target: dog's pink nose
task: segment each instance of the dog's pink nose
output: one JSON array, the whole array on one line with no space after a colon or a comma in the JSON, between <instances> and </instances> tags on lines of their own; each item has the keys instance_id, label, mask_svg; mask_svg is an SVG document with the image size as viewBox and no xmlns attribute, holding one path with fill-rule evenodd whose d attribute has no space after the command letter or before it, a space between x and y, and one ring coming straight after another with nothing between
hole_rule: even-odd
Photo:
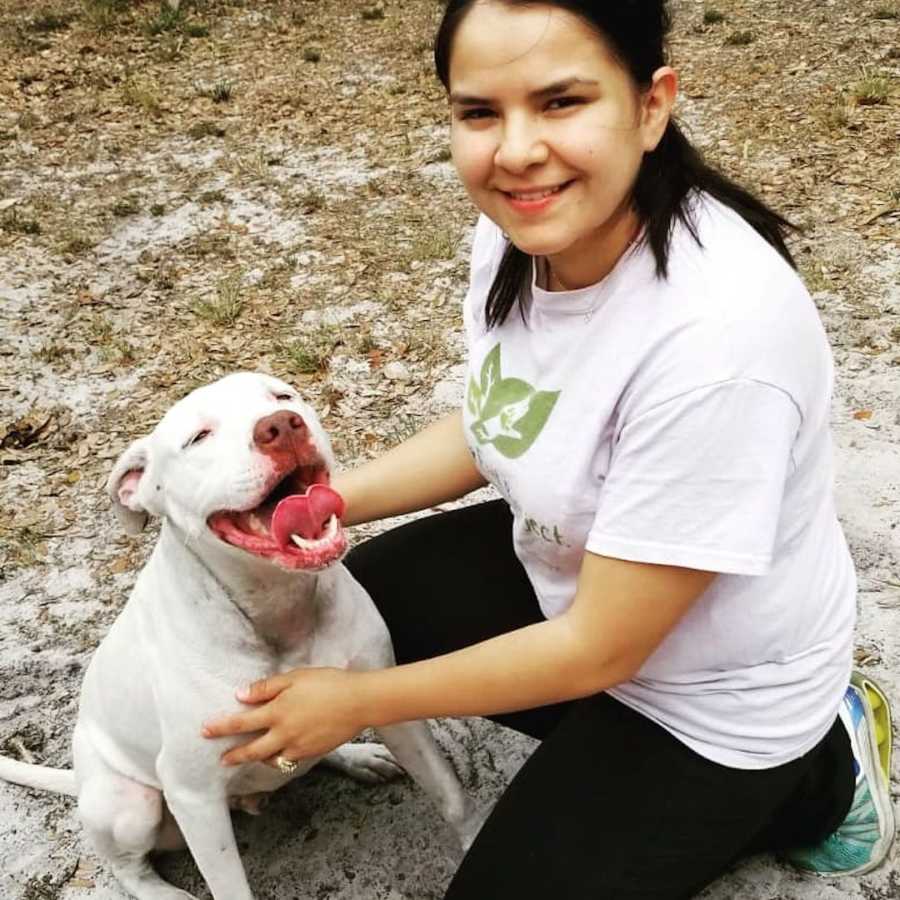
<instances>
[{"instance_id":1,"label":"dog's pink nose","mask_svg":"<svg viewBox=\"0 0 900 900\"><path fill-rule=\"evenodd\" d=\"M289 449L293 444L294 439L304 432L306 427L303 419L298 414L288 411L280 411L258 421L254 427L253 436L254 444L268 450Z\"/></svg>"}]
</instances>

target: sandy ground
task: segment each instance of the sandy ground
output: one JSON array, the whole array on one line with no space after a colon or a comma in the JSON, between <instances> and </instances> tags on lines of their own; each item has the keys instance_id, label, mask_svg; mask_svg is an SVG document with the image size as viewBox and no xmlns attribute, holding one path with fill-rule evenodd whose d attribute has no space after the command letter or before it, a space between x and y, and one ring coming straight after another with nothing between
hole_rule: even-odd
<instances>
[{"instance_id":1,"label":"sandy ground","mask_svg":"<svg viewBox=\"0 0 900 900\"><path fill-rule=\"evenodd\" d=\"M118 532L100 487L116 455L190 387L238 367L270 370L298 383L321 412L347 465L376 453L460 401L463 376L459 316L472 214L449 169L441 94L428 73L428 42L436 12L432 2L387 3L382 20L365 4L197 2L183 23L153 35L158 6L147 2L105 25L85 5L64 28L39 31L31 4L0 0L0 154L0 720L1 752L66 767L81 672L123 602L155 535L127 539ZM703 149L807 227L793 245L832 341L837 366L834 417L838 508L860 575L857 663L900 698L900 243L896 19L880 19L878 3L723 2L724 24L705 24L702 4L681 0L673 49L685 82L679 114ZM256 896L276 900L420 900L440 898L458 859L447 830L417 788L405 781L370 789L318 770L279 794L262 818L235 816L236 831ZM0 785L0 896L33 900L124 897L82 841L71 801ZM900 899L900 866L896 847L886 865L872 875L830 883L805 879L766 856L746 862L702 895L719 900ZM434 732L475 798L491 804L530 751L530 741L482 721L436 722ZM199 896L208 896L190 857L178 853L160 862L165 877ZM888 79L887 99L872 104L853 101L865 66ZM756 33L746 47L728 37L743 27ZM895 762L893 795L899 818L900 762ZM213 99L215 85L234 88L226 102Z\"/></svg>"}]
</instances>

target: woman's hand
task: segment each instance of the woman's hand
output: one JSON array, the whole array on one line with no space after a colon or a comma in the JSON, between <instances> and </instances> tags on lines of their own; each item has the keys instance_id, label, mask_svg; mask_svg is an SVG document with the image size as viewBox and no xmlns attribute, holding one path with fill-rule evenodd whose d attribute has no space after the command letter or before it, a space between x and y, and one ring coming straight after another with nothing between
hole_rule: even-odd
<instances>
[{"instance_id":1,"label":"woman's hand","mask_svg":"<svg viewBox=\"0 0 900 900\"><path fill-rule=\"evenodd\" d=\"M202 734L208 738L255 732L265 732L253 740L232 749L221 758L224 765L234 765L251 761L263 761L279 756L291 760L322 756L354 737L366 727L357 682L361 674L328 667L292 670L254 683L247 688L237 692L237 698L245 704L264 704L246 712L228 716L204 724Z\"/></svg>"}]
</instances>

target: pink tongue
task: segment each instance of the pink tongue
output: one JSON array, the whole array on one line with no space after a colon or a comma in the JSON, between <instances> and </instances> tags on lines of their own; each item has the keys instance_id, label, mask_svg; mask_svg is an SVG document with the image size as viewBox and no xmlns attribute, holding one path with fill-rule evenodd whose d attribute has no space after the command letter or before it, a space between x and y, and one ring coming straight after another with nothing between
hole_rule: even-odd
<instances>
[{"instance_id":1,"label":"pink tongue","mask_svg":"<svg viewBox=\"0 0 900 900\"><path fill-rule=\"evenodd\" d=\"M273 538L281 547L289 545L291 533L309 540L319 539L324 527L333 514L340 518L344 512L344 502L340 495L329 487L318 483L308 488L305 494L286 497L278 503L273 514L270 527Z\"/></svg>"}]
</instances>

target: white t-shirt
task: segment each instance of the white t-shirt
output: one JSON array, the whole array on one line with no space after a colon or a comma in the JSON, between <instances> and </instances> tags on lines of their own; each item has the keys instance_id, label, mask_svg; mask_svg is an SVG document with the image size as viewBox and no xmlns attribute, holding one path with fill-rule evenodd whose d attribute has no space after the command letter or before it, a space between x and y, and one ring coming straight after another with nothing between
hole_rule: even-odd
<instances>
[{"instance_id":1,"label":"white t-shirt","mask_svg":"<svg viewBox=\"0 0 900 900\"><path fill-rule=\"evenodd\" d=\"M698 753L721 764L748 769L769 768L797 758L817 744L832 724L850 675L856 589L854 568L834 509L829 415L833 369L829 346L814 305L796 273L738 215L709 197L695 201L695 220L702 247L680 223L674 230L667 280L658 279L650 247L639 245L627 252L603 282L580 290L549 294L533 279L523 318L515 308L500 327L485 330L484 303L507 242L496 225L482 216L475 231L470 288L464 305L470 368L464 407L467 439L481 471L509 503L514 515L514 544L547 617L558 615L572 603L584 550L611 557L722 573L632 679L608 692L660 724Z\"/></svg>"}]
</instances>

